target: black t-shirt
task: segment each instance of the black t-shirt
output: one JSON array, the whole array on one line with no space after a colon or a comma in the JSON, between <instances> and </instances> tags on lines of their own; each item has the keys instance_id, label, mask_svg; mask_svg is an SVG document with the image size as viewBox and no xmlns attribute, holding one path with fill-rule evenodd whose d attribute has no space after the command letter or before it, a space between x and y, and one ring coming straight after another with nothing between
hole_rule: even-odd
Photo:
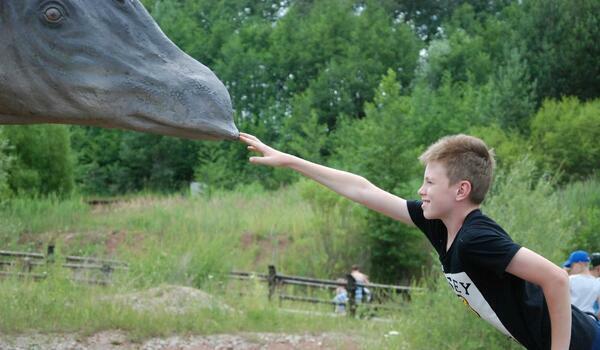
<instances>
[{"instance_id":1,"label":"black t-shirt","mask_svg":"<svg viewBox=\"0 0 600 350\"><path fill-rule=\"evenodd\" d=\"M408 201L407 205L412 221L427 237L437 252L449 285L458 297L477 314L503 333L528 349L550 349L551 331L549 314L542 289L538 286L505 272L507 266L520 248L500 226L477 209L472 211L466 218L450 248L446 252L447 236L447 229L441 220L429 220L424 217L420 201ZM596 334L595 321L575 307L572 307L572 330L570 350L590 350Z\"/></svg>"}]
</instances>

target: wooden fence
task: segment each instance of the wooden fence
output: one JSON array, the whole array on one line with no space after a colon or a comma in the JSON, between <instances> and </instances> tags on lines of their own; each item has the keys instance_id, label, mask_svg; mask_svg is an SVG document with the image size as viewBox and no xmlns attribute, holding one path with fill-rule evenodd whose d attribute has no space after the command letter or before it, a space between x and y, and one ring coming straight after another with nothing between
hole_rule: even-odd
<instances>
[{"instance_id":1,"label":"wooden fence","mask_svg":"<svg viewBox=\"0 0 600 350\"><path fill-rule=\"evenodd\" d=\"M358 288L368 288L374 297L370 302L361 303L363 306L372 310L384 309L393 310L401 310L399 306L383 305L385 301L389 300L394 296L400 295L404 299L410 299L410 293L422 290L418 288L406 286L390 285L375 283L364 284L356 282L355 278L349 273L346 276L345 282L279 274L274 265L268 265L268 274L234 271L229 274L231 278L243 280L256 280L268 283L268 299L272 302L275 295L280 302L286 300L298 302L321 304L328 304L334 306L342 304L349 310L346 314L352 317L356 316L358 302L356 297ZM301 286L309 288L327 289L329 290L344 287L347 293L348 299L347 303L334 302L333 298L327 299L285 294L282 287L286 285Z\"/></svg>"},{"instance_id":2,"label":"wooden fence","mask_svg":"<svg viewBox=\"0 0 600 350\"><path fill-rule=\"evenodd\" d=\"M31 278L35 280L45 279L48 274L47 269L51 266L57 266L54 245L48 245L46 254L36 253L0 250L0 276L13 276L27 278ZM70 279L74 281L92 284L107 285L111 283L113 272L117 270L128 270L128 264L121 261L78 256L66 256L63 263L58 266L72 270L72 275Z\"/></svg>"}]
</instances>

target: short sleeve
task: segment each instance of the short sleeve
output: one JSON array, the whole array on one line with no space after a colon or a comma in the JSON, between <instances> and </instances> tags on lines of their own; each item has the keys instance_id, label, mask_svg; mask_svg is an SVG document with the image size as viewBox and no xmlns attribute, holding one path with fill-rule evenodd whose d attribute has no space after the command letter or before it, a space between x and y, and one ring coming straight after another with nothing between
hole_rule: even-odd
<instances>
[{"instance_id":1,"label":"short sleeve","mask_svg":"<svg viewBox=\"0 0 600 350\"><path fill-rule=\"evenodd\" d=\"M468 261L473 265L493 271L496 275L501 276L505 271L508 265L521 246L514 242L508 235L502 234L492 229L485 228L479 229L475 228L471 228L459 237L460 245L460 252L461 260Z\"/></svg>"},{"instance_id":2,"label":"short sleeve","mask_svg":"<svg viewBox=\"0 0 600 350\"><path fill-rule=\"evenodd\" d=\"M429 220L424 217L422 207L422 201L407 201L407 208L412 221L426 236L439 255L445 254L445 248L447 240L447 229L441 220Z\"/></svg>"}]
</instances>

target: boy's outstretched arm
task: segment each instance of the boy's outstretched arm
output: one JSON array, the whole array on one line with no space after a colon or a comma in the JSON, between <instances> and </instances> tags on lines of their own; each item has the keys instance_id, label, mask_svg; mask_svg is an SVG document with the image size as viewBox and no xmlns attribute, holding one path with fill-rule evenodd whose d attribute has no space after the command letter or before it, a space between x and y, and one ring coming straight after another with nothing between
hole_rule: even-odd
<instances>
[{"instance_id":1,"label":"boy's outstretched arm","mask_svg":"<svg viewBox=\"0 0 600 350\"><path fill-rule=\"evenodd\" d=\"M522 247L514 256L506 269L507 272L527 281L538 285L542 288L548 307L551 325L551 350L564 350L569 349L571 333L571 317L572 313L571 309L569 289L569 281L567 273L562 269L540 255L526 248Z\"/></svg>"},{"instance_id":2,"label":"boy's outstretched arm","mask_svg":"<svg viewBox=\"0 0 600 350\"><path fill-rule=\"evenodd\" d=\"M266 145L254 136L244 133L240 133L240 140L248 145L248 149L262 154L262 157L250 157L250 163L268 165L276 167L286 167L294 170L318 182L343 196L392 218L410 225L414 225L407 209L406 200L378 188L363 177L347 172L338 170L307 161L298 157L276 150Z\"/></svg>"}]
</instances>

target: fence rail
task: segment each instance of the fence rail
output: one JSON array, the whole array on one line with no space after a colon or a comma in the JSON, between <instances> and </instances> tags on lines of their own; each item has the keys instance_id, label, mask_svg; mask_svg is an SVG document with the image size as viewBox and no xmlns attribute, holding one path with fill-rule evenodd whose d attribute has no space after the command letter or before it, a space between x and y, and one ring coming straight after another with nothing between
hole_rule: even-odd
<instances>
[{"instance_id":1,"label":"fence rail","mask_svg":"<svg viewBox=\"0 0 600 350\"><path fill-rule=\"evenodd\" d=\"M112 273L116 270L128 270L128 264L122 261L92 257L74 256L67 256L64 258L65 262L59 265L57 264L55 254L55 247L52 245L48 245L46 254L27 252L0 250L0 277L8 277L10 276L38 280L46 278L48 274L46 270L40 273L33 271L45 266L53 265L68 269L73 272L72 281L91 284L104 285L111 284L112 278ZM96 271L100 273L90 277L85 275L85 271Z\"/></svg>"},{"instance_id":2,"label":"fence rail","mask_svg":"<svg viewBox=\"0 0 600 350\"><path fill-rule=\"evenodd\" d=\"M276 294L278 301L285 300L308 303L318 304L339 305L340 303L333 300L286 294L282 292L283 285L303 286L308 288L331 289L342 287L346 289L348 296L348 302L343 304L348 307L348 315L354 317L356 314L357 304L356 291L360 288L368 288L373 291L378 290L385 293L373 293L379 295L384 294L389 296L400 294L410 298L410 293L423 290L419 288L407 286L391 285L376 283L372 283L364 284L356 282L355 278L348 272L345 282L299 276L292 276L277 273L276 269L274 265L269 265L267 274L251 272L234 271L230 272L229 277L234 279L245 280L256 280L268 283L268 297L271 301ZM380 304L376 302L374 303L363 303L364 307L371 309L392 310L401 310L401 307Z\"/></svg>"}]
</instances>

